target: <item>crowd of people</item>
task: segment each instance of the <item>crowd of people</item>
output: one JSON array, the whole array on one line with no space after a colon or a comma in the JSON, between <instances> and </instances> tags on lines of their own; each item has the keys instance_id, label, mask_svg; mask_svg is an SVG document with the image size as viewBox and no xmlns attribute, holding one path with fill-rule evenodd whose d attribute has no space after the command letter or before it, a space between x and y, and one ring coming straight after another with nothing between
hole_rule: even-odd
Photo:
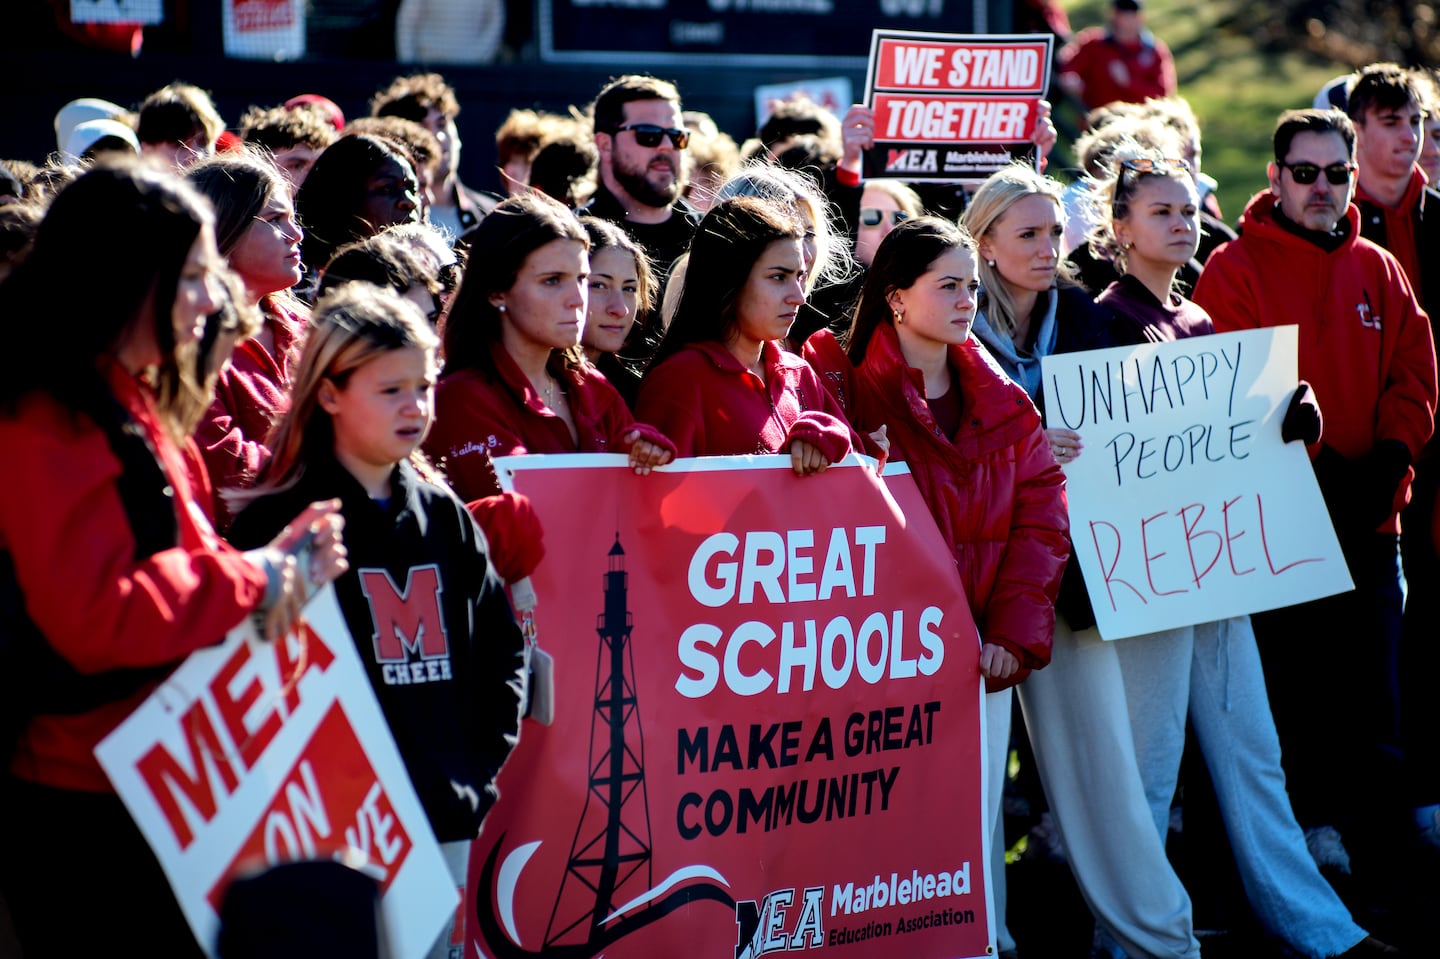
<instances>
[{"instance_id":1,"label":"crowd of people","mask_svg":"<svg viewBox=\"0 0 1440 959\"><path fill-rule=\"evenodd\" d=\"M318 94L249 110L230 131L203 90L172 83L130 110L97 98L71 102L56 115L57 153L46 162L0 161L0 315L15 319L0 365L0 442L9 452L0 509L4 804L17 828L0 830L0 888L25 957L83 954L117 942L146 943L157 956L198 952L158 863L94 759L94 746L183 659L258 612L272 638L295 622L307 592L330 581L457 887L526 711L526 652L505 588L529 575L565 534L541 528L525 498L500 491L495 456L616 451L642 476L682 456L785 454L798 476L815 476L853 452L908 465L954 559L980 634L996 948L1012 957L1030 906L1007 900L1003 808L1013 744L1024 741L1059 848L1094 919L1097 956L1199 957L1192 900L1165 851L1187 737L1204 760L1246 901L1275 947L1312 959L1429 954L1440 936L1385 944L1372 923L1413 863L1440 863L1440 706L1432 696L1440 478L1434 434L1440 212L1422 161L1440 96L1428 75L1377 63L1346 77L1335 105L1287 111L1276 122L1266 188L1229 228L1200 169L1200 124L1175 92L1168 52L1138 26L1139 2L1116 0L1107 51L1063 55L1061 81L1094 102L1069 183L1044 174L1056 130L1044 114L1033 134L1034 161L1001 169L970 190L861 177L875 116L859 103L839 118L801 98L778 105L753 139L737 144L663 78L622 75L567 115L514 110L497 132L495 161L510 195L488 196L460 182L455 93L437 73L397 77L356 120ZM1113 641L1101 639L1069 538L1064 467L1086 454L1078 432L1045 426L1040 361L1050 355L1290 324L1299 327L1299 378L1281 432L1307 449L1355 589L1317 602ZM444 661L443 682L397 683L390 667L421 651L376 641L386 597L432 588L446 628L424 651ZM1155 68L1137 94L1084 79L1096 58L1112 82L1122 61ZM73 922L76 871L101 895ZM35 319L58 310L65 334ZM431 955L451 955L448 929Z\"/></svg>"}]
</instances>

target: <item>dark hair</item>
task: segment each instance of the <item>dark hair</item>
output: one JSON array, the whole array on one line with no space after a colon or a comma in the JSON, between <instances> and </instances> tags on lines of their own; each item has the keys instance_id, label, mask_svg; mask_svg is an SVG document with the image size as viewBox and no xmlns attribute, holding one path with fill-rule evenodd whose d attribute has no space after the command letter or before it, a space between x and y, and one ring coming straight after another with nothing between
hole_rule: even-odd
<instances>
[{"instance_id":1,"label":"dark hair","mask_svg":"<svg viewBox=\"0 0 1440 959\"><path fill-rule=\"evenodd\" d=\"M574 240L589 248L589 237L570 209L544 195L531 193L508 198L497 205L475 228L467 233L468 258L462 279L444 328L443 345L447 373L474 368L493 374L490 344L501 339L501 317L490 296L512 289L526 260L535 251L555 240Z\"/></svg>"},{"instance_id":2,"label":"dark hair","mask_svg":"<svg viewBox=\"0 0 1440 959\"><path fill-rule=\"evenodd\" d=\"M44 209L36 203L22 201L0 205L0 279L25 256L29 249L45 213Z\"/></svg>"},{"instance_id":3,"label":"dark hair","mask_svg":"<svg viewBox=\"0 0 1440 959\"><path fill-rule=\"evenodd\" d=\"M373 236L347 244L336 251L324 271L316 298L322 298L333 289L347 282L361 281L387 287L402 295L415 286L425 289L438 302L441 286L436 265L432 259L422 254L416 246L387 229Z\"/></svg>"},{"instance_id":4,"label":"dark hair","mask_svg":"<svg viewBox=\"0 0 1440 959\"><path fill-rule=\"evenodd\" d=\"M1346 84L1345 112L1354 124L1364 124L1366 113L1373 109L1399 110L1412 103L1424 111L1426 98L1413 73L1394 63L1373 63L1352 75Z\"/></svg>"},{"instance_id":5,"label":"dark hair","mask_svg":"<svg viewBox=\"0 0 1440 959\"><path fill-rule=\"evenodd\" d=\"M78 410L100 383L95 361L111 353L137 324L151 323L163 359L156 385L163 396L168 385L190 380L188 359L177 356L172 316L176 288L185 262L203 227L214 219L206 201L178 177L135 161L97 165L69 184L55 198L38 229L29 255L0 286L0 316L16 319L9 324L7 349L0 351L0 408L12 409L25 394L45 392L72 410ZM57 337L54 326L39 319L54 314L54 298L60 290L67 295L63 335ZM173 410L162 405L162 412L173 420Z\"/></svg>"},{"instance_id":6,"label":"dark hair","mask_svg":"<svg viewBox=\"0 0 1440 959\"><path fill-rule=\"evenodd\" d=\"M590 239L592 261L595 254L605 249L616 249L631 256L636 264L637 289L636 298L637 313L643 313L653 308L656 295L656 278L649 257L642 247L621 228L610 221L591 216L582 216L580 220Z\"/></svg>"},{"instance_id":7,"label":"dark hair","mask_svg":"<svg viewBox=\"0 0 1440 959\"><path fill-rule=\"evenodd\" d=\"M321 153L295 197L296 215L305 233L302 249L306 263L313 269L322 269L339 246L375 233L374 227L361 214L366 183L378 168L388 160L395 159L411 165L401 148L384 138L362 134L343 136Z\"/></svg>"},{"instance_id":8,"label":"dark hair","mask_svg":"<svg viewBox=\"0 0 1440 959\"><path fill-rule=\"evenodd\" d=\"M1283 163L1288 155L1293 140L1299 133L1337 133L1343 138L1349 158L1353 159L1355 154L1356 134L1351 120L1341 111L1333 108L1326 110L1307 109L1299 110L1288 110L1281 114L1273 135L1274 158L1277 163Z\"/></svg>"},{"instance_id":9,"label":"dark hair","mask_svg":"<svg viewBox=\"0 0 1440 959\"><path fill-rule=\"evenodd\" d=\"M442 158L443 148L434 134L419 122L393 115L375 117L364 117L351 121L345 128L345 134L366 134L381 137L397 145L406 154L417 176L428 175L433 172Z\"/></svg>"},{"instance_id":10,"label":"dark hair","mask_svg":"<svg viewBox=\"0 0 1440 959\"><path fill-rule=\"evenodd\" d=\"M772 150L779 143L794 137L816 137L825 143L826 149L816 152L837 153L841 136L840 122L832 112L816 103L806 95L798 94L774 104L772 112L757 132L757 137L764 145L767 150Z\"/></svg>"},{"instance_id":11,"label":"dark hair","mask_svg":"<svg viewBox=\"0 0 1440 959\"><path fill-rule=\"evenodd\" d=\"M181 395L176 405L176 416L184 433L189 436L200 425L208 411L219 376L235 345L253 337L263 327L264 319L258 308L249 301L243 280L227 266L219 266L213 271L219 293L217 309L206 318L205 328L195 350L191 375L199 390ZM227 341L224 351L219 348L223 335Z\"/></svg>"},{"instance_id":12,"label":"dark hair","mask_svg":"<svg viewBox=\"0 0 1440 959\"><path fill-rule=\"evenodd\" d=\"M224 131L224 124L207 92L193 85L176 82L168 85L148 95L137 108L136 133L140 143L157 144L187 141L203 132L207 143L213 144Z\"/></svg>"},{"instance_id":13,"label":"dark hair","mask_svg":"<svg viewBox=\"0 0 1440 959\"><path fill-rule=\"evenodd\" d=\"M370 101L371 116L396 116L416 122L423 123L430 109L434 108L451 120L458 114L460 107L453 89L440 74L433 72L396 77L385 90L376 94Z\"/></svg>"},{"instance_id":14,"label":"dark hair","mask_svg":"<svg viewBox=\"0 0 1440 959\"><path fill-rule=\"evenodd\" d=\"M215 213L215 229L217 246L221 254L228 257L272 197L276 195L288 196L288 186L280 173L268 159L254 152L231 151L208 158L188 168L183 175L187 181L209 199Z\"/></svg>"},{"instance_id":15,"label":"dark hair","mask_svg":"<svg viewBox=\"0 0 1440 959\"><path fill-rule=\"evenodd\" d=\"M675 103L678 109L680 102L680 95L675 85L671 82L650 76L636 75L625 75L610 81L598 94L591 109L594 132L610 133L625 122L624 107L627 103L651 100L659 100Z\"/></svg>"},{"instance_id":16,"label":"dark hair","mask_svg":"<svg viewBox=\"0 0 1440 959\"><path fill-rule=\"evenodd\" d=\"M329 118L319 109L307 106L292 108L278 106L269 108L251 107L239 120L239 135L245 143L264 147L273 153L299 146L305 146L318 151L325 149L337 139L338 133Z\"/></svg>"},{"instance_id":17,"label":"dark hair","mask_svg":"<svg viewBox=\"0 0 1440 959\"><path fill-rule=\"evenodd\" d=\"M758 197L736 197L716 203L700 222L692 242L676 314L650 364L650 370L691 342L728 342L738 322L734 306L755 264L770 244L780 240L804 238L804 229L794 213L778 204Z\"/></svg>"},{"instance_id":18,"label":"dark hair","mask_svg":"<svg viewBox=\"0 0 1440 959\"><path fill-rule=\"evenodd\" d=\"M575 209L583 202L582 193L590 186L598 160L596 148L588 136L568 135L547 141L533 157L529 180L531 187Z\"/></svg>"},{"instance_id":19,"label":"dark hair","mask_svg":"<svg viewBox=\"0 0 1440 959\"><path fill-rule=\"evenodd\" d=\"M849 329L843 339L849 359L858 366L864 359L871 338L879 324L893 322L892 311L887 299L891 291L910 288L943 255L953 249L966 249L975 254L976 242L965 229L948 220L933 216L921 216L902 221L889 232L878 246L866 274Z\"/></svg>"}]
</instances>

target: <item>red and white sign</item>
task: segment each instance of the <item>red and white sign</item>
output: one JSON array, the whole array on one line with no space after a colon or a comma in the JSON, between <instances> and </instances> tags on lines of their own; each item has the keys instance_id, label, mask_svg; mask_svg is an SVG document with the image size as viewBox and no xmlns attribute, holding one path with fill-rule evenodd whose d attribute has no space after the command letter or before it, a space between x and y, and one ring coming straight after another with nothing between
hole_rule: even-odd
<instances>
[{"instance_id":1,"label":"red and white sign","mask_svg":"<svg viewBox=\"0 0 1440 959\"><path fill-rule=\"evenodd\" d=\"M503 484L529 496L547 532L547 556L533 575L539 644L555 658L557 716L551 727L528 723L498 782L501 795L471 855L469 922L474 954L486 957L720 955L750 958L797 949L851 957L980 957L990 945L978 638L950 552L903 467L882 481L856 459L809 478L793 476L788 456L686 459L644 477L635 476L620 455L508 457L496 463Z\"/></svg>"},{"instance_id":2,"label":"red and white sign","mask_svg":"<svg viewBox=\"0 0 1440 959\"><path fill-rule=\"evenodd\" d=\"M1054 38L1047 35L969 36L874 30L867 81L867 101L876 112L875 147L866 153L866 176L889 176L922 181L979 181L1016 159L1035 156L1029 140L1038 119L1039 102L1048 86Z\"/></svg>"},{"instance_id":3,"label":"red and white sign","mask_svg":"<svg viewBox=\"0 0 1440 959\"><path fill-rule=\"evenodd\" d=\"M454 885L356 653L330 587L310 599L302 627L280 643L264 643L247 622L219 646L194 654L96 749L97 758L159 859L200 945L213 952L220 904L227 882L238 873L284 861L344 855L348 863L358 855L382 888L382 915L396 956L423 957L459 903Z\"/></svg>"},{"instance_id":4,"label":"red and white sign","mask_svg":"<svg viewBox=\"0 0 1440 959\"><path fill-rule=\"evenodd\" d=\"M223 0L222 38L226 56L265 60L293 60L303 56L306 48L305 0Z\"/></svg>"}]
</instances>

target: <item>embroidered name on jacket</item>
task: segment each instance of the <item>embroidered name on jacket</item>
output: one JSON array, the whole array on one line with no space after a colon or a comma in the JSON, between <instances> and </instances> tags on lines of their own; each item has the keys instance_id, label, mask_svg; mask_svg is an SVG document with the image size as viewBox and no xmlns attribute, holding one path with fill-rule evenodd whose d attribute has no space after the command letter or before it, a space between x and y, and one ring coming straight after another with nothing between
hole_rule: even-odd
<instances>
[{"instance_id":1,"label":"embroidered name on jacket","mask_svg":"<svg viewBox=\"0 0 1440 959\"><path fill-rule=\"evenodd\" d=\"M1360 324L1364 327L1378 330L1382 328L1381 317L1374 313L1367 290L1364 294L1364 302L1357 304L1354 308L1359 318Z\"/></svg>"},{"instance_id":2,"label":"embroidered name on jacket","mask_svg":"<svg viewBox=\"0 0 1440 959\"><path fill-rule=\"evenodd\" d=\"M380 665L383 679L387 685L409 685L452 680L449 644L440 603L441 589L439 569L434 563L410 568L404 590L398 589L387 569L359 569L360 584L370 607L374 631L372 639L375 662Z\"/></svg>"}]
</instances>

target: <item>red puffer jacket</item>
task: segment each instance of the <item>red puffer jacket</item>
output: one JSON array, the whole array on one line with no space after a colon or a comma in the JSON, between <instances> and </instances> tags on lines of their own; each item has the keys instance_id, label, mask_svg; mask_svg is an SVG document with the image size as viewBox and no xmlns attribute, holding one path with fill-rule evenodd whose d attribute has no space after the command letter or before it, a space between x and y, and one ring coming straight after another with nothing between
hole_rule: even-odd
<instances>
[{"instance_id":1,"label":"red puffer jacket","mask_svg":"<svg viewBox=\"0 0 1440 959\"><path fill-rule=\"evenodd\" d=\"M949 358L963 396L962 425L953 439L943 436L925 400L922 374L907 365L892 327L883 323L873 334L862 363L851 376L850 412L858 429L868 431L887 426L891 462L906 462L942 534L953 544L957 564L982 640L1003 646L1018 657L1022 668L1008 679L986 683L992 691L1021 682L1030 670L1044 667L1050 660L1054 628L1054 603L1070 549L1064 475L1050 452L1038 413L1025 392L1007 378L976 339L950 349Z\"/></svg>"}]
</instances>

